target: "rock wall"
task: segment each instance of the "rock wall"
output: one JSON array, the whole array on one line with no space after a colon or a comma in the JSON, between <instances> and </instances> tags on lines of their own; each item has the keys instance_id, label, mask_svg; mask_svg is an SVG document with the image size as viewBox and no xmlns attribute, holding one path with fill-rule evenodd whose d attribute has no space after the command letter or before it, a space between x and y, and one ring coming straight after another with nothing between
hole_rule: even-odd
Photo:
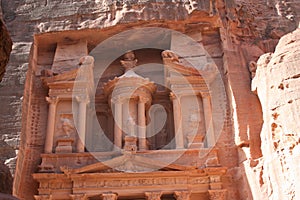
<instances>
[{"instance_id":1,"label":"rock wall","mask_svg":"<svg viewBox=\"0 0 300 200\"><path fill-rule=\"evenodd\" d=\"M262 144L261 148L263 153L263 157L256 169L260 176L260 187L264 198L273 199L300 199L300 169L299 165L300 161L300 113L300 55L300 27L297 30L282 37L279 42L274 53L269 53L261 56L259 60L255 77L252 82L252 90L256 92L262 105L264 123L261 134Z\"/></svg>"},{"instance_id":2,"label":"rock wall","mask_svg":"<svg viewBox=\"0 0 300 200\"><path fill-rule=\"evenodd\" d=\"M5 158L15 157L14 152L15 151L11 151L11 147L5 144L0 137L0 155L4 155L6 157L3 159L0 158L0 193L12 193L12 183L13 181L12 176L9 170L8 166L4 165ZM1 4L0 5L0 82L1 82L4 75L6 66L9 60L10 53L12 48L12 42L6 27L3 21L2 17L2 13ZM1 114L3 114L2 111L1 109Z\"/></svg>"},{"instance_id":3,"label":"rock wall","mask_svg":"<svg viewBox=\"0 0 300 200\"><path fill-rule=\"evenodd\" d=\"M252 199L257 191L260 191L260 182L265 183L260 173L252 171L264 166L261 161L260 135L262 120L262 113L257 97L251 93L250 87L251 77L248 68L261 54L274 51L276 45L280 37L296 28L299 21L300 2L296 0L253 0L249 1L243 0L190 0L183 3L175 1L130 1L126 3L104 0L30 0L21 0L17 1L0 1L3 12L3 18L14 43L10 60L7 67L6 73L0 86L0 99L2 103L0 115L0 138L3 138L0 144L0 158L5 161L14 174L16 151L19 147L19 141L21 129L21 108L26 72L28 68L29 56L34 34L49 33L57 31L75 30L93 28L107 28L117 25L130 27L132 23L142 23L146 21L153 26L158 22L168 23L189 18L193 12L204 18L208 16L216 16L220 18L217 26L222 34L222 48L225 52L224 59L224 80L228 83L227 88L231 105L228 114L231 118L227 123L228 129L234 132L233 137L229 132L223 141L227 139L228 149L222 152L224 158L221 162L226 163L230 166L228 182L237 183L241 189L238 195L242 199ZM228 161L224 155L229 155L239 158L239 164ZM252 183L250 177L256 177ZM236 144L240 148L236 152ZM176 29L176 24L174 23L173 28ZM25 142L25 146L30 145Z\"/></svg>"}]
</instances>

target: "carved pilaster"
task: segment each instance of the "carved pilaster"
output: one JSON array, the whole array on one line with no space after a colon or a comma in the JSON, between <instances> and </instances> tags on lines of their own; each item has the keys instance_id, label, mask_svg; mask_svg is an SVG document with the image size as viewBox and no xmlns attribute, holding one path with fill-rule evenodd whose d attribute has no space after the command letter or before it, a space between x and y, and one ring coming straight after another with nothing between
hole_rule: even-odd
<instances>
[{"instance_id":1,"label":"carved pilaster","mask_svg":"<svg viewBox=\"0 0 300 200\"><path fill-rule=\"evenodd\" d=\"M118 195L114 193L104 193L103 195L102 193L103 200L117 200Z\"/></svg>"},{"instance_id":2,"label":"carved pilaster","mask_svg":"<svg viewBox=\"0 0 300 200\"><path fill-rule=\"evenodd\" d=\"M209 147L213 147L215 144L215 139L213 123L212 118L212 110L211 99L209 95L203 95L202 97L203 105L205 116L204 115L205 121L206 132L207 146Z\"/></svg>"},{"instance_id":3,"label":"carved pilaster","mask_svg":"<svg viewBox=\"0 0 300 200\"><path fill-rule=\"evenodd\" d=\"M146 199L149 200L160 200L161 198L162 192L145 192Z\"/></svg>"},{"instance_id":4,"label":"carved pilaster","mask_svg":"<svg viewBox=\"0 0 300 200\"><path fill-rule=\"evenodd\" d=\"M49 104L48 117L47 129L47 133L45 141L45 147L44 149L45 153L52 153L53 144L53 140L55 127L55 120L56 110L57 104L59 100L57 97L46 97L46 100Z\"/></svg>"},{"instance_id":5,"label":"carved pilaster","mask_svg":"<svg viewBox=\"0 0 300 200\"><path fill-rule=\"evenodd\" d=\"M174 194L174 198L175 196L176 200L189 200L190 198L190 192L188 191L175 191Z\"/></svg>"},{"instance_id":6,"label":"carved pilaster","mask_svg":"<svg viewBox=\"0 0 300 200\"><path fill-rule=\"evenodd\" d=\"M209 200L226 200L227 198L227 190L208 190L209 194Z\"/></svg>"}]
</instances>

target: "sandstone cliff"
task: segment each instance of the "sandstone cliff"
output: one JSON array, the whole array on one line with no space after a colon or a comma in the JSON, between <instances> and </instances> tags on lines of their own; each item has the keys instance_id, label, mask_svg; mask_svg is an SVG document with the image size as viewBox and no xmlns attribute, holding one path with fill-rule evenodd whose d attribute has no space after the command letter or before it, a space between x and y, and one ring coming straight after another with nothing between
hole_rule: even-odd
<instances>
[{"instance_id":1,"label":"sandstone cliff","mask_svg":"<svg viewBox=\"0 0 300 200\"><path fill-rule=\"evenodd\" d=\"M2 18L2 13L1 4L0 6L0 82L1 82L4 75L6 66L9 60L9 58L12 46L12 42ZM12 177L8 167L4 164L4 159L0 159L0 193L11 193L12 191ZM10 154L9 148L10 149L12 148L7 145L1 140L0 141L0 155L4 155L7 156L6 158L14 157L14 155ZM2 111L0 111L3 115Z\"/></svg>"},{"instance_id":2,"label":"sandstone cliff","mask_svg":"<svg viewBox=\"0 0 300 200\"><path fill-rule=\"evenodd\" d=\"M299 166L300 160L300 122L300 116L299 112L300 104L300 48L300 29L282 37L279 42L274 53L265 54L259 58L256 75L252 82L252 90L257 92L259 98L262 106L264 123L261 134L262 144L261 148L263 153L263 157L257 169L260 174L260 183L262 194L261 198L276 199L300 199L300 170Z\"/></svg>"}]
</instances>

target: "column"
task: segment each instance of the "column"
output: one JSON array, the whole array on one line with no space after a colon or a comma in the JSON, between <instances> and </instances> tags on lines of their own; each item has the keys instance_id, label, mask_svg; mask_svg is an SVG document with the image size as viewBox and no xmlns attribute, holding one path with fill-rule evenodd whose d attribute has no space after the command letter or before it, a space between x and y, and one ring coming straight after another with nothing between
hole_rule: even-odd
<instances>
[{"instance_id":1,"label":"column","mask_svg":"<svg viewBox=\"0 0 300 200\"><path fill-rule=\"evenodd\" d=\"M188 191L175 191L174 194L174 198L175 196L176 200L189 200L190 198L190 192Z\"/></svg>"},{"instance_id":2,"label":"column","mask_svg":"<svg viewBox=\"0 0 300 200\"><path fill-rule=\"evenodd\" d=\"M55 128L55 127L56 107L58 102L58 98L56 97L46 97L46 101L49 103L48 116L47 130L45 142L45 146L44 149L45 153L52 153L53 144L53 140Z\"/></svg>"},{"instance_id":3,"label":"column","mask_svg":"<svg viewBox=\"0 0 300 200\"><path fill-rule=\"evenodd\" d=\"M149 200L160 200L161 198L162 192L158 191L160 192L145 192L146 199Z\"/></svg>"},{"instance_id":4,"label":"column","mask_svg":"<svg viewBox=\"0 0 300 200\"><path fill-rule=\"evenodd\" d=\"M224 190L208 190L209 194L209 200L226 200L227 198L227 190L223 189Z\"/></svg>"},{"instance_id":5,"label":"column","mask_svg":"<svg viewBox=\"0 0 300 200\"><path fill-rule=\"evenodd\" d=\"M103 195L102 193L103 200L117 200L118 195L114 193L104 193Z\"/></svg>"},{"instance_id":6,"label":"column","mask_svg":"<svg viewBox=\"0 0 300 200\"><path fill-rule=\"evenodd\" d=\"M145 108L145 104L147 101L147 99L145 98L140 97L139 99L138 106L138 130L139 146L139 150L147 150L146 130L146 123Z\"/></svg>"},{"instance_id":7,"label":"column","mask_svg":"<svg viewBox=\"0 0 300 200\"><path fill-rule=\"evenodd\" d=\"M114 126L114 149L117 150L122 148L122 104L120 99L119 99L114 102L114 117L115 121Z\"/></svg>"},{"instance_id":8,"label":"column","mask_svg":"<svg viewBox=\"0 0 300 200\"><path fill-rule=\"evenodd\" d=\"M174 119L175 135L176 149L183 149L184 147L184 138L182 130L182 117L180 101L180 97L176 96L175 94L171 93L171 99L173 102L173 107Z\"/></svg>"},{"instance_id":9,"label":"column","mask_svg":"<svg viewBox=\"0 0 300 200\"><path fill-rule=\"evenodd\" d=\"M205 122L206 132L207 146L209 147L213 147L215 144L215 138L213 125L212 114L212 109L210 96L207 94L203 95L202 96L203 106L204 110L204 114Z\"/></svg>"},{"instance_id":10,"label":"column","mask_svg":"<svg viewBox=\"0 0 300 200\"><path fill-rule=\"evenodd\" d=\"M77 152L84 152L85 147L85 143L86 125L86 117L87 105L89 101L88 97L84 96L77 96L76 98L79 104L78 119L78 123L77 121L78 127L78 135L79 137L77 141Z\"/></svg>"}]
</instances>

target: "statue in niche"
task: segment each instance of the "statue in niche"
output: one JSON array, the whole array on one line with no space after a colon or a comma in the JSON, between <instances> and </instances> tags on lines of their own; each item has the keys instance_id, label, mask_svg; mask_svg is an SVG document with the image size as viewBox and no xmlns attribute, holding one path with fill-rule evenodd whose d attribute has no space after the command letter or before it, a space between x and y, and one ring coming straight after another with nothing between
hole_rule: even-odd
<instances>
[{"instance_id":1,"label":"statue in niche","mask_svg":"<svg viewBox=\"0 0 300 200\"><path fill-rule=\"evenodd\" d=\"M76 134L76 130L72 120L69 118L65 116L61 116L60 122L61 120L60 134L57 139L57 145L55 151L57 153L72 153L75 148Z\"/></svg>"},{"instance_id":2,"label":"statue in niche","mask_svg":"<svg viewBox=\"0 0 300 200\"><path fill-rule=\"evenodd\" d=\"M63 133L62 132L62 137L74 137L75 139L75 128L73 123L70 119L66 118L61 118L61 129Z\"/></svg>"}]
</instances>

